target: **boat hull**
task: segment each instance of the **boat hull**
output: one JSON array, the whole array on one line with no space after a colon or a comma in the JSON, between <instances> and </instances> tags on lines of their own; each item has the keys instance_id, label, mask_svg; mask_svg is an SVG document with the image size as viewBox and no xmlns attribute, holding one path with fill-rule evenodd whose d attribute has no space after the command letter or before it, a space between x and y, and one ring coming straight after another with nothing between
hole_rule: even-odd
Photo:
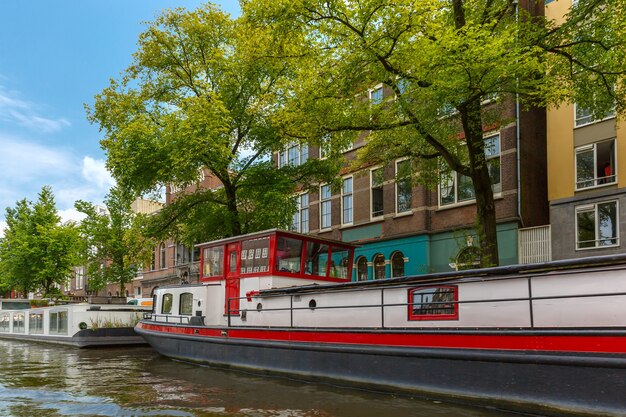
<instances>
[{"instance_id":1,"label":"boat hull","mask_svg":"<svg viewBox=\"0 0 626 417\"><path fill-rule=\"evenodd\" d=\"M420 346L411 346L358 343L345 343L345 340L368 340L369 334L351 331L320 334L314 329L308 332L298 331L254 330L254 338L241 337L228 328L192 328L188 326L167 326L160 328L149 322L141 322L136 329L158 353L175 359L214 366L238 368L253 372L286 375L300 379L399 393L417 394L427 397L497 406L527 412L540 412L546 414L578 413L592 415L624 415L626 410L626 360L624 354L605 352L543 351L537 350ZM483 332L486 345L506 344L506 332L488 334ZM546 341L540 333L526 335L540 345ZM611 335L623 346L626 335ZM331 341L338 334L343 334L342 343ZM399 339L407 334L398 332ZM560 336L548 335L553 339ZM590 346L594 337L590 336ZM465 337L471 338L467 331Z\"/></svg>"},{"instance_id":2,"label":"boat hull","mask_svg":"<svg viewBox=\"0 0 626 417\"><path fill-rule=\"evenodd\" d=\"M109 347L120 346L136 346L147 345L146 340L135 332L134 327L123 327L119 328L108 328L80 330L72 336L35 335L23 334L14 334L0 333L0 339L47 343L81 348Z\"/></svg>"}]
</instances>

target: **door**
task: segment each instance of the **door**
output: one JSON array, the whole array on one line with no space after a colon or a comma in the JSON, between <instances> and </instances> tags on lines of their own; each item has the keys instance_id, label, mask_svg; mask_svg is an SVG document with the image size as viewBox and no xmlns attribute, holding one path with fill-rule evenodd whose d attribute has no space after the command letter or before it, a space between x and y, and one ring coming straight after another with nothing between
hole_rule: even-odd
<instances>
[{"instance_id":1,"label":"door","mask_svg":"<svg viewBox=\"0 0 626 417\"><path fill-rule=\"evenodd\" d=\"M225 269L226 273L225 309L225 314L228 315L230 305L230 314L239 315L240 298L240 255L240 242L227 244L227 252Z\"/></svg>"}]
</instances>

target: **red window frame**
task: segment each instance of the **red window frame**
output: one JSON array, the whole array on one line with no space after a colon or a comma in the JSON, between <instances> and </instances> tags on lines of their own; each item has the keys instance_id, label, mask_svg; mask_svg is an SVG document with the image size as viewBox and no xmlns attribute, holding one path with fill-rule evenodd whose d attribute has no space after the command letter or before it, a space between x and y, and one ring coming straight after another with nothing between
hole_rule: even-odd
<instances>
[{"instance_id":1,"label":"red window frame","mask_svg":"<svg viewBox=\"0 0 626 417\"><path fill-rule=\"evenodd\" d=\"M407 312L409 321L438 320L459 320L458 301L458 285L437 285L435 286L422 286L409 289L407 293L408 304L408 308ZM453 300L445 300L446 303L442 304L441 308L449 309L450 307L447 303L452 304L453 313L424 314L414 313L414 307L415 301L414 299L415 293L427 290L434 290L440 289L447 289L452 291L453 295Z\"/></svg>"}]
</instances>

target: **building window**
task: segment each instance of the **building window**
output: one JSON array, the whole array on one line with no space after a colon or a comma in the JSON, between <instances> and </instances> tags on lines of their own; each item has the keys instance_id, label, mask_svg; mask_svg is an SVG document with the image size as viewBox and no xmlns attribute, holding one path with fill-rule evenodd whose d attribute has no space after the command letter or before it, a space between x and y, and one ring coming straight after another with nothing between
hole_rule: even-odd
<instances>
[{"instance_id":1,"label":"building window","mask_svg":"<svg viewBox=\"0 0 626 417\"><path fill-rule=\"evenodd\" d=\"M453 285L448 286L420 287L408 290L408 300L409 302L408 315L409 320L458 320L458 287Z\"/></svg>"},{"instance_id":2,"label":"building window","mask_svg":"<svg viewBox=\"0 0 626 417\"><path fill-rule=\"evenodd\" d=\"M152 271L156 269L156 265L155 261L157 254L157 248L155 247L153 247L152 252L152 256L150 262L150 270Z\"/></svg>"},{"instance_id":3,"label":"building window","mask_svg":"<svg viewBox=\"0 0 626 417\"><path fill-rule=\"evenodd\" d=\"M405 264L403 252L397 251L391 255L391 261L392 277L398 277L405 276Z\"/></svg>"},{"instance_id":4,"label":"building window","mask_svg":"<svg viewBox=\"0 0 626 417\"><path fill-rule=\"evenodd\" d=\"M578 190L606 184L612 184L616 182L616 174L615 139L609 140L579 147L575 149L576 163L576 189Z\"/></svg>"},{"instance_id":5,"label":"building window","mask_svg":"<svg viewBox=\"0 0 626 417\"><path fill-rule=\"evenodd\" d=\"M189 263L191 259L191 250L184 245L180 243L176 245L176 255L175 257L176 261L176 265L185 265Z\"/></svg>"},{"instance_id":6,"label":"building window","mask_svg":"<svg viewBox=\"0 0 626 417\"><path fill-rule=\"evenodd\" d=\"M371 217L374 218L383 216L384 212L383 184L384 180L384 173L383 168L378 168L370 171L371 177Z\"/></svg>"},{"instance_id":7,"label":"building window","mask_svg":"<svg viewBox=\"0 0 626 417\"><path fill-rule=\"evenodd\" d=\"M585 249L615 246L619 244L618 235L618 205L617 201L609 201L600 203L587 205L576 207L577 249Z\"/></svg>"},{"instance_id":8,"label":"building window","mask_svg":"<svg viewBox=\"0 0 626 417\"><path fill-rule=\"evenodd\" d=\"M325 134L322 138L319 149L319 155L320 159L325 159L330 155L332 147L332 139L330 134ZM342 146L339 150L340 153L343 153L353 149L354 143L351 141Z\"/></svg>"},{"instance_id":9,"label":"building window","mask_svg":"<svg viewBox=\"0 0 626 417\"><path fill-rule=\"evenodd\" d=\"M383 99L383 87L384 86L380 85L376 87L369 91L369 98L371 103L374 104L378 104L382 103Z\"/></svg>"},{"instance_id":10,"label":"building window","mask_svg":"<svg viewBox=\"0 0 626 417\"><path fill-rule=\"evenodd\" d=\"M307 192L296 197L297 210L295 214L294 212L290 229L297 232L304 233L309 233L309 196Z\"/></svg>"},{"instance_id":11,"label":"building window","mask_svg":"<svg viewBox=\"0 0 626 417\"><path fill-rule=\"evenodd\" d=\"M382 279L386 277L385 264L385 259L384 255L380 254L375 255L375 256L373 260L374 274L374 279Z\"/></svg>"},{"instance_id":12,"label":"building window","mask_svg":"<svg viewBox=\"0 0 626 417\"><path fill-rule=\"evenodd\" d=\"M578 127L615 117L615 110L611 110L601 117L597 118L594 116L591 110L586 108L575 105L575 127Z\"/></svg>"},{"instance_id":13,"label":"building window","mask_svg":"<svg viewBox=\"0 0 626 417\"><path fill-rule=\"evenodd\" d=\"M411 212L412 198L411 171L411 165L409 160L404 160L396 163L396 213L402 213Z\"/></svg>"},{"instance_id":14,"label":"building window","mask_svg":"<svg viewBox=\"0 0 626 417\"><path fill-rule=\"evenodd\" d=\"M368 279L368 264L367 259L363 256L362 256L357 259L356 263L357 275L357 281L364 281Z\"/></svg>"},{"instance_id":15,"label":"building window","mask_svg":"<svg viewBox=\"0 0 626 417\"><path fill-rule=\"evenodd\" d=\"M471 178L457 173L446 167L442 167L441 170L439 186L439 205L443 206L461 203L475 199L475 192ZM502 188L501 180L500 161L500 134L485 138L484 143L485 154L492 183L492 188L494 193L500 193Z\"/></svg>"},{"instance_id":16,"label":"building window","mask_svg":"<svg viewBox=\"0 0 626 417\"><path fill-rule=\"evenodd\" d=\"M164 243L162 243L159 248L159 268L162 269L166 268L166 248Z\"/></svg>"},{"instance_id":17,"label":"building window","mask_svg":"<svg viewBox=\"0 0 626 417\"><path fill-rule=\"evenodd\" d=\"M164 294L162 298L162 306L161 313L164 314L171 314L172 310L173 299L173 295L171 294Z\"/></svg>"},{"instance_id":18,"label":"building window","mask_svg":"<svg viewBox=\"0 0 626 417\"><path fill-rule=\"evenodd\" d=\"M331 190L330 185L322 185L320 188L320 205L321 225L321 229L330 228L332 224L331 219Z\"/></svg>"},{"instance_id":19,"label":"building window","mask_svg":"<svg viewBox=\"0 0 626 417\"><path fill-rule=\"evenodd\" d=\"M352 224L353 220L353 177L343 178L342 195L342 224Z\"/></svg>"},{"instance_id":20,"label":"building window","mask_svg":"<svg viewBox=\"0 0 626 417\"><path fill-rule=\"evenodd\" d=\"M279 153L279 157L278 161L279 165L279 168L288 165L297 166L305 163L308 159L308 145L291 144L286 148Z\"/></svg>"},{"instance_id":21,"label":"building window","mask_svg":"<svg viewBox=\"0 0 626 417\"><path fill-rule=\"evenodd\" d=\"M193 305L193 294L191 293L181 293L179 301L179 305L180 315L192 315Z\"/></svg>"}]
</instances>

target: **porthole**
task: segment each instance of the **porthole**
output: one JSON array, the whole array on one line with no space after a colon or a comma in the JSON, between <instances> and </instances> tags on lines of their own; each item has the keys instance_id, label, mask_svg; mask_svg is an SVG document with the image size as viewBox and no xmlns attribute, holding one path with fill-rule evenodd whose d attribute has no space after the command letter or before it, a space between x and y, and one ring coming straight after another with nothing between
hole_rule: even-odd
<instances>
[{"instance_id":1,"label":"porthole","mask_svg":"<svg viewBox=\"0 0 626 417\"><path fill-rule=\"evenodd\" d=\"M309 308L311 309L315 309L317 305L316 301L315 299L311 299L309 302Z\"/></svg>"},{"instance_id":2,"label":"porthole","mask_svg":"<svg viewBox=\"0 0 626 417\"><path fill-rule=\"evenodd\" d=\"M258 303L256 307L257 311L259 311L259 313L262 309L263 308L262 303Z\"/></svg>"}]
</instances>

